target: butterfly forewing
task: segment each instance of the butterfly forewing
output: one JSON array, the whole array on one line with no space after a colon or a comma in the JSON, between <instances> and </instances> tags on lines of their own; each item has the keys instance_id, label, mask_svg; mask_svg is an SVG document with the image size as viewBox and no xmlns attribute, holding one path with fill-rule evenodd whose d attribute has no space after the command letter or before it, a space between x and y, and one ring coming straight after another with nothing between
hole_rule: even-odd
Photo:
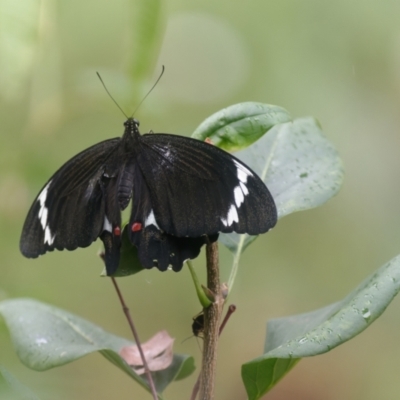
<instances>
[{"instance_id":1,"label":"butterfly forewing","mask_svg":"<svg viewBox=\"0 0 400 400\"><path fill-rule=\"evenodd\" d=\"M25 256L34 258L55 248L60 250L65 249L72 250L78 247L87 247L98 237L102 229L104 218L105 204L100 179L102 175L102 168L108 159L113 155L121 138L115 138L99 143L83 151L64 164L50 179L43 188L32 205L24 224L20 241L20 250Z\"/></svg>"},{"instance_id":2,"label":"butterfly forewing","mask_svg":"<svg viewBox=\"0 0 400 400\"><path fill-rule=\"evenodd\" d=\"M255 173L237 159L224 151L209 144L185 137L163 134L150 134L142 136L143 149L138 156L138 162L149 190L156 219L161 229L172 235L195 237L223 232L249 233L254 235L266 232L276 224L276 208L271 195L265 185Z\"/></svg>"}]
</instances>

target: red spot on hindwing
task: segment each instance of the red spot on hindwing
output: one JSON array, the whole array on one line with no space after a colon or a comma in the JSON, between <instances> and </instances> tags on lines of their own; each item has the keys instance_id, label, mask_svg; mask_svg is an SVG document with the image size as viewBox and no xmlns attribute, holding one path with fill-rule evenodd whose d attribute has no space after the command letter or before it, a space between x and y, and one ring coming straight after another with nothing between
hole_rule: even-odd
<instances>
[{"instance_id":1,"label":"red spot on hindwing","mask_svg":"<svg viewBox=\"0 0 400 400\"><path fill-rule=\"evenodd\" d=\"M133 223L131 228L132 232L137 232L141 230L142 230L142 224L139 222L135 222Z\"/></svg>"},{"instance_id":2,"label":"red spot on hindwing","mask_svg":"<svg viewBox=\"0 0 400 400\"><path fill-rule=\"evenodd\" d=\"M114 235L116 236L120 236L121 234L121 230L119 226L116 226L113 231Z\"/></svg>"}]
</instances>

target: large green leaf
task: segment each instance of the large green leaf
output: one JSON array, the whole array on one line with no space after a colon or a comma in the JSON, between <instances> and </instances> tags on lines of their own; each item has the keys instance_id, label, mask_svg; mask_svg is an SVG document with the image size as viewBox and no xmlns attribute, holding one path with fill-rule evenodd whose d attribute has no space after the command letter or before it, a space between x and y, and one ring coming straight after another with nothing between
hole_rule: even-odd
<instances>
[{"instance_id":1,"label":"large green leaf","mask_svg":"<svg viewBox=\"0 0 400 400\"><path fill-rule=\"evenodd\" d=\"M192 137L203 141L208 138L214 145L228 151L236 151L246 147L258 139L274 126L281 123L291 121L291 117L286 110L278 106L271 105L253 102L246 102L227 107L210 116L198 126L192 135Z\"/></svg>"},{"instance_id":2,"label":"large green leaf","mask_svg":"<svg viewBox=\"0 0 400 400\"><path fill-rule=\"evenodd\" d=\"M27 387L23 384L13 375L4 367L0 364L0 399L14 400L39 400L39 398Z\"/></svg>"},{"instance_id":3,"label":"large green leaf","mask_svg":"<svg viewBox=\"0 0 400 400\"><path fill-rule=\"evenodd\" d=\"M303 357L313 356L326 352L358 335L380 316L400 290L400 254L368 277L364 282L345 298L339 302L309 313L271 320L267 325L267 335L263 355L247 363L242 366L242 377L249 399L254 400L259 399Z\"/></svg>"},{"instance_id":4,"label":"large green leaf","mask_svg":"<svg viewBox=\"0 0 400 400\"><path fill-rule=\"evenodd\" d=\"M309 209L321 205L336 194L340 188L343 180L342 162L335 148L324 135L317 121L312 118L301 118L290 122L277 125L255 143L234 155L251 167L263 180L273 195L278 211L279 218L294 212ZM239 235L234 233L220 235L220 241L228 247L234 253L243 251L257 236Z\"/></svg>"},{"instance_id":5,"label":"large green leaf","mask_svg":"<svg viewBox=\"0 0 400 400\"><path fill-rule=\"evenodd\" d=\"M143 377L134 373L132 369L118 354L122 347L131 345L132 342L109 333L97 326L75 315L55 307L30 299L14 299L0 302L0 312L3 316L10 332L12 341L19 358L26 366L35 370L42 371L68 363L94 352L98 351L105 357L146 389L149 389L147 382ZM193 358L185 355L175 355L172 363L167 369L153 373L157 390L160 394L170 382L176 379L184 377L193 372L194 368Z\"/></svg>"}]
</instances>

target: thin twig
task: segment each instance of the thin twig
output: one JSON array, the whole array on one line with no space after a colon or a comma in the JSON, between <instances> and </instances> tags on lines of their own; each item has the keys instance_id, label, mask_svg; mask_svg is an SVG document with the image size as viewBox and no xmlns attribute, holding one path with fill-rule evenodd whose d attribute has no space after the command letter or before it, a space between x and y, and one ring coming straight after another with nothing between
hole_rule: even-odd
<instances>
[{"instance_id":1,"label":"thin twig","mask_svg":"<svg viewBox=\"0 0 400 400\"><path fill-rule=\"evenodd\" d=\"M129 309L126 305L123 297L115 278L111 276L111 279L115 288L123 309L125 315L127 319L135 340L137 346L142 360L145 371L151 391L154 400L158 400L158 395L154 383L150 370L149 371L148 365L139 340L138 334L132 320Z\"/></svg>"},{"instance_id":2,"label":"thin twig","mask_svg":"<svg viewBox=\"0 0 400 400\"><path fill-rule=\"evenodd\" d=\"M219 328L219 334L220 336L222 332L232 313L236 311L236 305L232 304L228 307L228 308L227 312Z\"/></svg>"},{"instance_id":3,"label":"thin twig","mask_svg":"<svg viewBox=\"0 0 400 400\"><path fill-rule=\"evenodd\" d=\"M201 373L200 373L193 388L192 393L190 399L191 400L196 400L196 398L198 394L200 387L201 377Z\"/></svg>"}]
</instances>

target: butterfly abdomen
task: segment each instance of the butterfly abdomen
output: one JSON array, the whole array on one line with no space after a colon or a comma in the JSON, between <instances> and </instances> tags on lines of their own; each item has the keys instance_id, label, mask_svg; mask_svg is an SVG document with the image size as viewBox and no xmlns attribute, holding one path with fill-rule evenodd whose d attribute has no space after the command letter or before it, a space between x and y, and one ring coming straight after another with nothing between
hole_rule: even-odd
<instances>
[{"instance_id":1,"label":"butterfly abdomen","mask_svg":"<svg viewBox=\"0 0 400 400\"><path fill-rule=\"evenodd\" d=\"M127 162L124 168L121 173L119 180L118 187L118 193L117 193L119 205L121 210L123 210L127 207L132 196L132 194L134 179L135 164L132 162Z\"/></svg>"}]
</instances>

